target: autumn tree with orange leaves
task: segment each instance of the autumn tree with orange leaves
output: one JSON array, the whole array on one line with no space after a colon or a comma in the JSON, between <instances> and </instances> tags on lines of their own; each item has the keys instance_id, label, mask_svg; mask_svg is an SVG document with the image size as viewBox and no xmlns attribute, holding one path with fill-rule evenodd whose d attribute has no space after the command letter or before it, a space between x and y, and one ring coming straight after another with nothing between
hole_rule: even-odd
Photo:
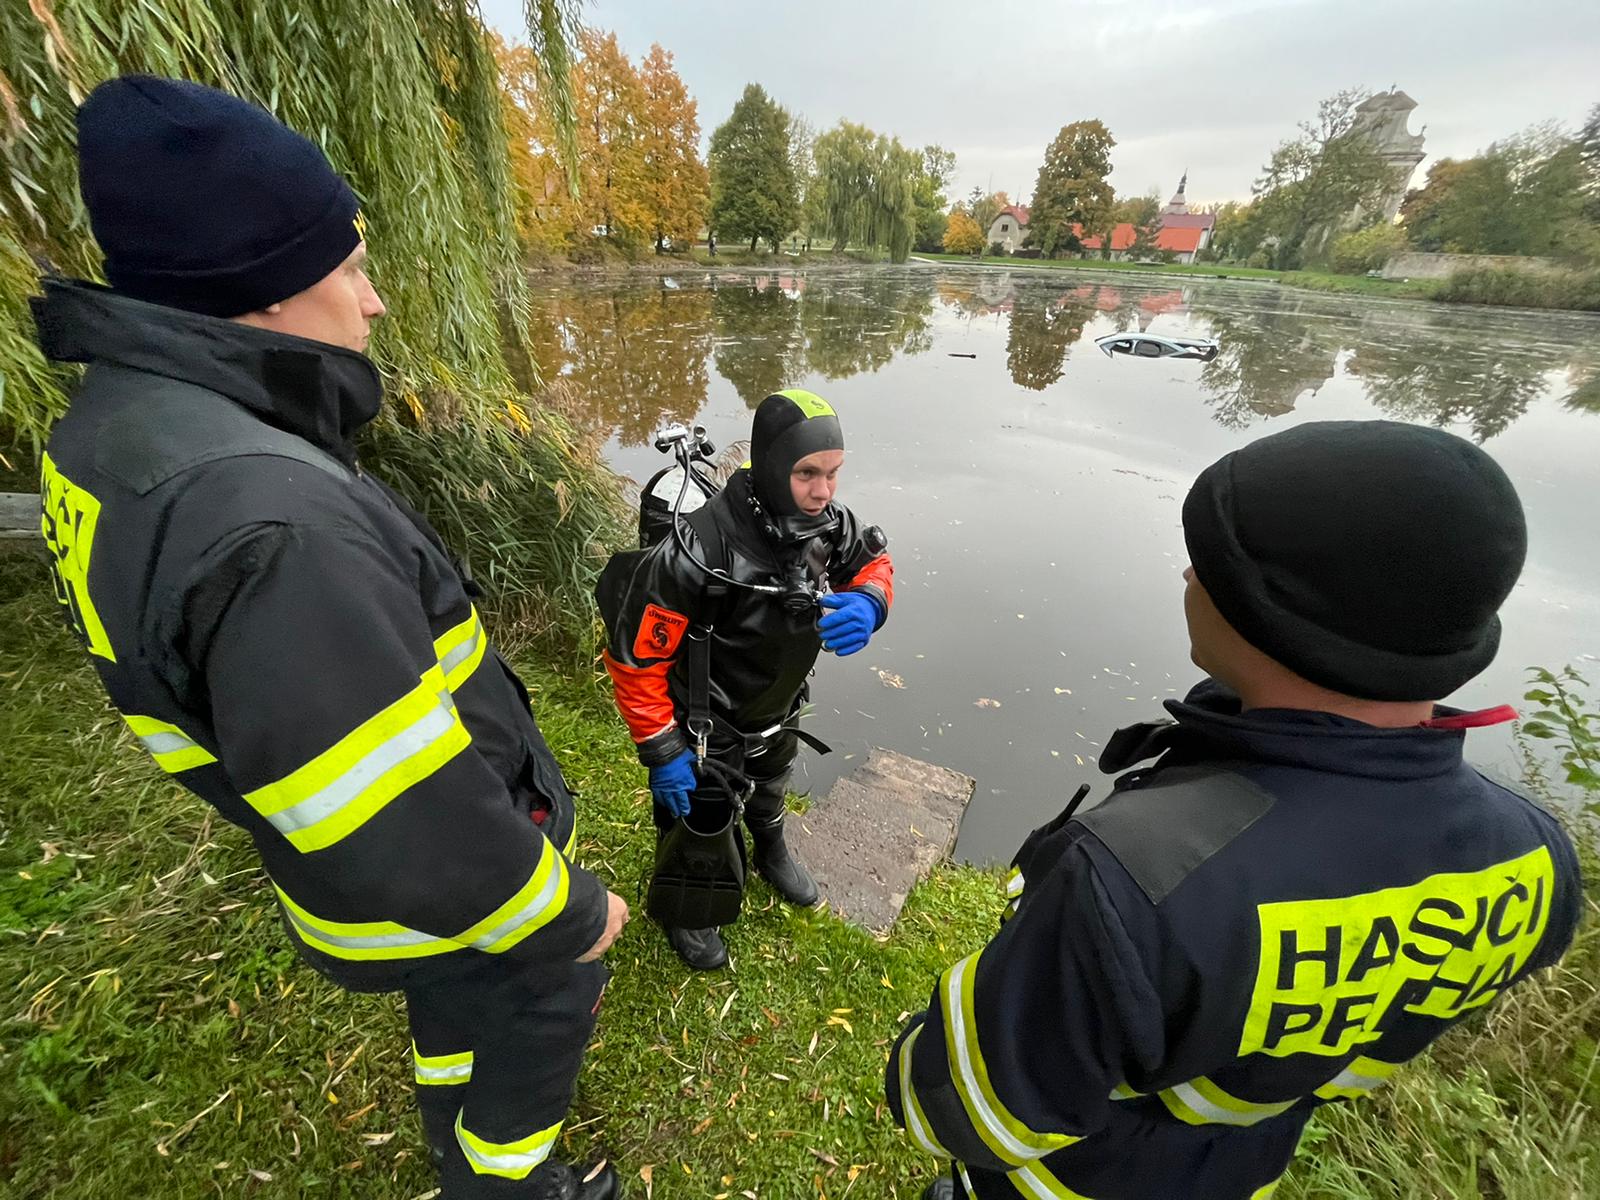
<instances>
[{"instance_id":1,"label":"autumn tree with orange leaves","mask_svg":"<svg viewBox=\"0 0 1600 1200\"><path fill-rule=\"evenodd\" d=\"M709 203L709 175L698 154L700 134L696 105L673 66L673 55L655 43L642 62L639 75L644 101L640 131L642 136L644 200L657 253L665 251L667 241L683 244L694 240L705 222Z\"/></svg>"},{"instance_id":2,"label":"autumn tree with orange leaves","mask_svg":"<svg viewBox=\"0 0 1600 1200\"><path fill-rule=\"evenodd\" d=\"M508 45L496 37L495 51L502 87L502 113L509 140L512 179L517 196L516 229L526 245L552 254L567 250L580 218L579 206L570 193L567 176L557 151L555 128L540 94L538 65L530 48L524 45Z\"/></svg>"},{"instance_id":3,"label":"autumn tree with orange leaves","mask_svg":"<svg viewBox=\"0 0 1600 1200\"><path fill-rule=\"evenodd\" d=\"M527 47L496 45L504 96L504 118L511 142L512 165L519 203L517 229L529 246L553 253L567 252L596 235L634 246L654 244L659 253L669 242L690 242L704 225L709 204L709 172L698 156L699 130L696 105L674 68L671 53L654 44L637 69L622 52L614 34L584 31L571 75L577 126L576 198L572 195L558 151L554 124L542 97L537 63Z\"/></svg>"}]
</instances>

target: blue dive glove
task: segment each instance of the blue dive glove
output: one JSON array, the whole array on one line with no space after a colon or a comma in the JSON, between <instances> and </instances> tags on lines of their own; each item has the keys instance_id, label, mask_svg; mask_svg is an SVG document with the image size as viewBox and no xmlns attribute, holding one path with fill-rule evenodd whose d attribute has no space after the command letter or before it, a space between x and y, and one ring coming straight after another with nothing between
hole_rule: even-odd
<instances>
[{"instance_id":1,"label":"blue dive glove","mask_svg":"<svg viewBox=\"0 0 1600 1200\"><path fill-rule=\"evenodd\" d=\"M694 769L695 753L687 748L667 763L649 768L649 785L655 804L661 807L674 817L685 817L690 811L689 795L696 787L697 781Z\"/></svg>"},{"instance_id":2,"label":"blue dive glove","mask_svg":"<svg viewBox=\"0 0 1600 1200\"><path fill-rule=\"evenodd\" d=\"M878 623L879 608L872 598L862 592L846 591L822 596L819 603L829 611L822 616L818 624L824 648L840 656L852 655L867 645Z\"/></svg>"}]
</instances>

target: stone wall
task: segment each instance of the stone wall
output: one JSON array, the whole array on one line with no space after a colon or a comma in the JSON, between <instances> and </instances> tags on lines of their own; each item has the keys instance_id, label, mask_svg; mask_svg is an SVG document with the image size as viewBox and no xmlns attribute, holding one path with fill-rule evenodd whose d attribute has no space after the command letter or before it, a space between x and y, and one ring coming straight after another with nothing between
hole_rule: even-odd
<instances>
[{"instance_id":1,"label":"stone wall","mask_svg":"<svg viewBox=\"0 0 1600 1200\"><path fill-rule=\"evenodd\" d=\"M1411 279L1444 279L1458 271L1485 268L1508 268L1541 275L1561 268L1550 259L1521 256L1406 252L1391 257L1385 264L1381 273L1383 278L1392 280Z\"/></svg>"}]
</instances>

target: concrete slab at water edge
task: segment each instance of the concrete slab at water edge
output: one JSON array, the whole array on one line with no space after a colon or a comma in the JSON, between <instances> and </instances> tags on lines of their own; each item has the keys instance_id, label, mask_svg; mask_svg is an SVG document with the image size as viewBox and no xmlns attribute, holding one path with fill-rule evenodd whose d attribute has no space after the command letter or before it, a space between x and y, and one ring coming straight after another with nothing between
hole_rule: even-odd
<instances>
[{"instance_id":1,"label":"concrete slab at water edge","mask_svg":"<svg viewBox=\"0 0 1600 1200\"><path fill-rule=\"evenodd\" d=\"M881 934L891 928L916 881L953 849L962 816L975 790L975 780L965 775L880 748L873 748L867 761L837 780L827 795L804 814L790 817L788 841L793 851L812 872L831 910L846 920Z\"/></svg>"}]
</instances>

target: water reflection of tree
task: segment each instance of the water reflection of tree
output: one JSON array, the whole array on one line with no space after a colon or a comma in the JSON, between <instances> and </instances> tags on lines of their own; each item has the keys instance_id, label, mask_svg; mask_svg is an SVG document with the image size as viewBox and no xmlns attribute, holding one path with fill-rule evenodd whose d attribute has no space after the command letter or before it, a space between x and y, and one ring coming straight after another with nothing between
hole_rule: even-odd
<instances>
[{"instance_id":1,"label":"water reflection of tree","mask_svg":"<svg viewBox=\"0 0 1600 1200\"><path fill-rule=\"evenodd\" d=\"M861 372L876 371L899 355L924 353L932 345L928 323L933 305L933 291L926 282L893 275L870 275L835 286L808 288L802 295L800 321L806 337L806 363L809 369L829 379L842 379Z\"/></svg>"},{"instance_id":2,"label":"water reflection of tree","mask_svg":"<svg viewBox=\"0 0 1600 1200\"><path fill-rule=\"evenodd\" d=\"M804 373L802 354L804 344L799 322L801 301L772 279L719 284L714 293L716 338L715 365L718 372L731 384L744 402L753 409L768 395L785 387Z\"/></svg>"},{"instance_id":3,"label":"water reflection of tree","mask_svg":"<svg viewBox=\"0 0 1600 1200\"><path fill-rule=\"evenodd\" d=\"M1292 412L1298 398L1309 389L1313 394L1334 375L1341 342L1328 323L1308 319L1296 301L1278 294L1245 309L1213 307L1197 296L1190 308L1210 325L1210 335L1220 340L1220 354L1201 368L1198 379L1218 424L1239 431L1260 420Z\"/></svg>"},{"instance_id":4,"label":"water reflection of tree","mask_svg":"<svg viewBox=\"0 0 1600 1200\"><path fill-rule=\"evenodd\" d=\"M567 290L538 305L530 339L532 354L544 379L564 378L577 390L594 422L590 431L616 435L623 444L642 444L663 422L691 420L704 402L708 386L707 360L712 344L712 304L710 294L698 289L676 289L657 284L600 290Z\"/></svg>"},{"instance_id":5,"label":"water reflection of tree","mask_svg":"<svg viewBox=\"0 0 1600 1200\"><path fill-rule=\"evenodd\" d=\"M1474 440L1482 443L1507 430L1547 387L1546 373L1554 366L1543 354L1520 354L1508 346L1487 347L1476 339L1442 336L1443 330L1428 330L1433 336L1382 339L1363 342L1346 365L1349 373L1361 379L1369 400L1389 417L1444 427L1453 424L1469 424Z\"/></svg>"},{"instance_id":6,"label":"water reflection of tree","mask_svg":"<svg viewBox=\"0 0 1600 1200\"><path fill-rule=\"evenodd\" d=\"M1070 349L1083 335L1086 325L1097 310L1094 289L1080 289L1063 295L1053 296L1043 291L1025 288L1019 291L1012 303L1007 339L1007 366L1013 382L1030 390L1042 390L1060 378Z\"/></svg>"}]
</instances>

